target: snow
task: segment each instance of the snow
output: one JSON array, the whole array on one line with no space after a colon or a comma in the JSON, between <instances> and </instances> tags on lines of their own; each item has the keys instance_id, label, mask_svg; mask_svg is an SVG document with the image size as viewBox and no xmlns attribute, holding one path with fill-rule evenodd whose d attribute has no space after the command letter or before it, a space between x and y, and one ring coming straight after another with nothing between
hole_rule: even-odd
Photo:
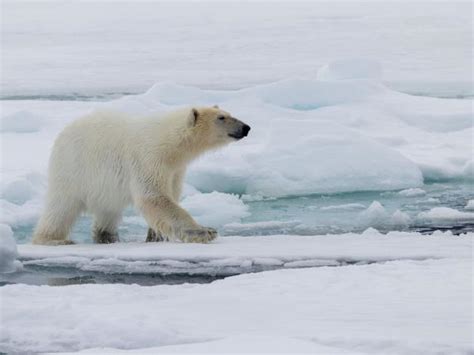
<instances>
[{"instance_id":1,"label":"snow","mask_svg":"<svg viewBox=\"0 0 474 355\"><path fill-rule=\"evenodd\" d=\"M18 256L17 248L15 240L13 237L13 233L10 227L4 224L0 224L0 273L6 273L13 272L17 271L21 269L21 263L17 260Z\"/></svg>"},{"instance_id":2,"label":"snow","mask_svg":"<svg viewBox=\"0 0 474 355\"><path fill-rule=\"evenodd\" d=\"M464 212L456 210L451 208L445 207L435 207L428 211L419 213L417 218L422 220L443 221L474 221L474 212Z\"/></svg>"},{"instance_id":3,"label":"snow","mask_svg":"<svg viewBox=\"0 0 474 355\"><path fill-rule=\"evenodd\" d=\"M1 132L26 133L30 133L39 131L42 128L44 119L33 114L27 111L20 111L7 116L3 117L1 124Z\"/></svg>"},{"instance_id":4,"label":"snow","mask_svg":"<svg viewBox=\"0 0 474 355\"><path fill-rule=\"evenodd\" d=\"M10 305L2 309L2 323L4 327L0 340L0 352L39 352L75 351L89 349L98 353L123 349L134 352L223 351L274 351L277 345L282 344L281 350L333 353L391 353L402 354L469 353L472 349L472 259L449 259L401 260L377 264L280 270L236 276L206 284L142 287L135 285L80 285L63 287L11 285L0 288L2 303Z\"/></svg>"},{"instance_id":5,"label":"snow","mask_svg":"<svg viewBox=\"0 0 474 355\"><path fill-rule=\"evenodd\" d=\"M361 234L324 235L316 236L276 235L271 236L249 237L232 236L219 238L214 242L206 245L174 243L121 243L110 245L101 245L81 244L65 246L38 246L26 244L18 246L20 260L26 265L55 266L65 266L82 270L106 272L147 273L161 272L170 273L175 272L225 274L263 269L271 264L286 267L295 261L310 265L315 262L342 265L346 263L363 262L379 262L399 259L456 258L470 258L472 251L473 233L453 237L451 233L427 236L416 233L400 232L391 232L384 235L372 228Z\"/></svg>"},{"instance_id":6,"label":"snow","mask_svg":"<svg viewBox=\"0 0 474 355\"><path fill-rule=\"evenodd\" d=\"M320 68L317 73L317 79L324 81L342 80L353 79L371 79L382 80L382 66L377 62L369 59L361 58L349 58L351 59L338 60L331 62L331 63Z\"/></svg>"}]
</instances>

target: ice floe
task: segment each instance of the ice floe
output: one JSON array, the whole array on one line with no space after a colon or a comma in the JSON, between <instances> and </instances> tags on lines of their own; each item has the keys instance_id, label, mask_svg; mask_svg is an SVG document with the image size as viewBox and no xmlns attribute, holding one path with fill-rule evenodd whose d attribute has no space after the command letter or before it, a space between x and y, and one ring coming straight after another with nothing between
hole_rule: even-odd
<instances>
[{"instance_id":1,"label":"ice floe","mask_svg":"<svg viewBox=\"0 0 474 355\"><path fill-rule=\"evenodd\" d=\"M426 191L420 188L409 188L411 189L406 189L398 192L401 196L408 197L418 197L426 195Z\"/></svg>"},{"instance_id":2,"label":"ice floe","mask_svg":"<svg viewBox=\"0 0 474 355\"><path fill-rule=\"evenodd\" d=\"M471 211L469 210L474 210L474 200L470 200L468 201L467 202L467 203L465 207L465 209Z\"/></svg>"},{"instance_id":3,"label":"ice floe","mask_svg":"<svg viewBox=\"0 0 474 355\"><path fill-rule=\"evenodd\" d=\"M0 352L49 352L90 350L97 353L126 351L135 352L167 353L186 351L194 352L261 351L269 352L290 351L334 353L385 353L408 354L469 353L472 349L472 317L469 310L472 305L472 258L459 259L400 260L377 264L278 270L236 276L206 284L165 285L148 287L118 284L102 285L78 285L64 287L9 285L0 288L2 303L9 305L2 309L2 325L4 329L0 338ZM438 254L447 245L435 237L433 243L427 242L418 245L420 253L437 245ZM298 266L316 266L315 262ZM385 250L394 250L386 243ZM357 250L357 239L352 246Z\"/></svg>"},{"instance_id":4,"label":"ice floe","mask_svg":"<svg viewBox=\"0 0 474 355\"><path fill-rule=\"evenodd\" d=\"M421 220L442 221L470 221L474 222L474 212L469 212L459 211L451 208L445 207L436 207L426 212L422 212L418 214L417 218Z\"/></svg>"},{"instance_id":5,"label":"ice floe","mask_svg":"<svg viewBox=\"0 0 474 355\"><path fill-rule=\"evenodd\" d=\"M18 245L19 257L25 266L62 267L77 268L82 270L112 273L152 273L231 274L265 269L269 267L268 259L272 260L282 267L289 265L343 265L347 263L387 261L401 259L411 259L444 258L448 257L469 258L472 252L472 233L455 237L451 234L423 235L418 233L392 232L385 235L375 230L368 230L363 234L352 234L309 236L285 235L250 237L222 237L210 244L154 243L121 243L110 245L90 245L54 246Z\"/></svg>"},{"instance_id":6,"label":"ice floe","mask_svg":"<svg viewBox=\"0 0 474 355\"><path fill-rule=\"evenodd\" d=\"M21 270L22 266L20 262L17 260L18 256L16 241L13 237L13 233L10 227L4 224L0 224L0 273L7 273L16 271Z\"/></svg>"}]
</instances>

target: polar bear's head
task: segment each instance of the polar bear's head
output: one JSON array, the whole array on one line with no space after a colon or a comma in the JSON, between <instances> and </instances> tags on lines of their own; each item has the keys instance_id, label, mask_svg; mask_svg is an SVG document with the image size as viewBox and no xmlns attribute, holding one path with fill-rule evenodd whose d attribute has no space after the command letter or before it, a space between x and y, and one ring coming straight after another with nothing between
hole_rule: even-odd
<instances>
[{"instance_id":1,"label":"polar bear's head","mask_svg":"<svg viewBox=\"0 0 474 355\"><path fill-rule=\"evenodd\" d=\"M231 114L221 109L217 106L212 107L192 108L190 111L188 118L188 124L196 139L203 143L210 148L226 144L243 138L247 136L250 130L250 126L232 116Z\"/></svg>"}]
</instances>

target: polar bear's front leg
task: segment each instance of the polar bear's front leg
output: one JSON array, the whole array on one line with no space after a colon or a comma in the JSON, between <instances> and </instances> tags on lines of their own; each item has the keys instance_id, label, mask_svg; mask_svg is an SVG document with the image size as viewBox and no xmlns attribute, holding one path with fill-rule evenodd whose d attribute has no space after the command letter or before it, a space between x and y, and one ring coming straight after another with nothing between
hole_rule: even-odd
<instances>
[{"instance_id":1,"label":"polar bear's front leg","mask_svg":"<svg viewBox=\"0 0 474 355\"><path fill-rule=\"evenodd\" d=\"M158 196L156 197L148 197L144 198L140 201L139 206L145 218L152 229L159 231L164 235L173 237L182 241L187 242L207 243L217 237L217 231L212 228L203 227L196 223L193 218L172 199L166 196Z\"/></svg>"},{"instance_id":2,"label":"polar bear's front leg","mask_svg":"<svg viewBox=\"0 0 474 355\"><path fill-rule=\"evenodd\" d=\"M180 197L181 195L184 177L185 169L179 169L175 174L173 178L171 186L171 190L173 201L177 204L179 204ZM146 242L160 242L169 240L167 235L163 235L161 231L157 231L151 228L149 228L147 233Z\"/></svg>"}]
</instances>

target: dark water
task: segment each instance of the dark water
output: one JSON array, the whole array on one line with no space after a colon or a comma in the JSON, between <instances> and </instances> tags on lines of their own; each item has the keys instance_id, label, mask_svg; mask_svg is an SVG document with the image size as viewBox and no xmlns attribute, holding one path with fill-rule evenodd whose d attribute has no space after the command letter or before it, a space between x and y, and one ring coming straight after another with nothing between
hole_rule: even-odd
<instances>
[{"instance_id":1,"label":"dark water","mask_svg":"<svg viewBox=\"0 0 474 355\"><path fill-rule=\"evenodd\" d=\"M8 274L0 274L0 287L11 284L45 285L52 286L62 286L86 284L137 284L141 286L170 285L189 283L203 284L241 274L275 270L285 268L282 266L261 266L263 265L244 267L228 267L215 272L165 272L136 273L106 272L86 271L75 268L58 266L52 267L25 265L22 271ZM363 265L375 263L375 261L357 261L351 260L345 261L341 260L336 264L330 264L310 267L340 267L348 265Z\"/></svg>"},{"instance_id":2,"label":"dark water","mask_svg":"<svg viewBox=\"0 0 474 355\"><path fill-rule=\"evenodd\" d=\"M187 283L208 283L229 276L237 275L236 273L227 275L196 274L180 273L165 274L155 273L138 274L110 273L83 271L75 268L59 267L49 267L25 266L22 272L7 274L0 274L0 286L19 283L33 285L64 286L82 284L107 284L111 283L130 284L137 284L142 286L167 285L173 285Z\"/></svg>"}]
</instances>

